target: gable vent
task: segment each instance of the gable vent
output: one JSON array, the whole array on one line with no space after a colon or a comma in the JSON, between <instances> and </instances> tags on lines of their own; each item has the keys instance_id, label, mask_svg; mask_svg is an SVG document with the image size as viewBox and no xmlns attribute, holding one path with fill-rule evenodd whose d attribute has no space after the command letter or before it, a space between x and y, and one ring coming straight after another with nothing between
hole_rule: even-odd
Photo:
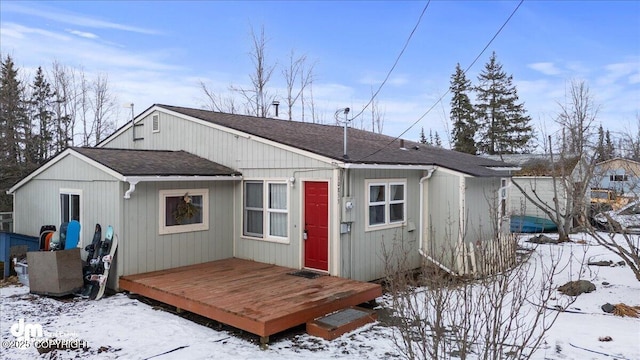
<instances>
[{"instance_id":1,"label":"gable vent","mask_svg":"<svg viewBox=\"0 0 640 360\"><path fill-rule=\"evenodd\" d=\"M160 131L159 116L158 114L152 116L152 132L156 133Z\"/></svg>"}]
</instances>

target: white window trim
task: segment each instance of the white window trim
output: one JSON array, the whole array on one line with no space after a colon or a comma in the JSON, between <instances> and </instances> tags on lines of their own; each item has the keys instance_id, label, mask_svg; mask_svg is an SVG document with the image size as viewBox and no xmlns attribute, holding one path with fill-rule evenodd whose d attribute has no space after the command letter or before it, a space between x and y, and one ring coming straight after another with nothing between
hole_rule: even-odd
<instances>
[{"instance_id":1,"label":"white window trim","mask_svg":"<svg viewBox=\"0 0 640 360\"><path fill-rule=\"evenodd\" d=\"M62 215L61 210L60 195L79 195L79 215L81 227L77 248L83 248L82 235L82 223L84 219L83 208L83 190L79 189L61 188L59 190L58 202L59 216L60 224L62 221Z\"/></svg>"},{"instance_id":2,"label":"white window trim","mask_svg":"<svg viewBox=\"0 0 640 360\"><path fill-rule=\"evenodd\" d=\"M365 181L365 197L366 201L365 216L365 231L373 231L400 227L406 225L407 221L407 183L406 179L369 179ZM385 223L370 225L369 212L370 206L383 205L385 206ZM385 186L385 198L384 202L370 202L370 186ZM390 205L403 203L403 221L390 221ZM391 185L403 185L403 200L391 200Z\"/></svg>"},{"instance_id":3,"label":"white window trim","mask_svg":"<svg viewBox=\"0 0 640 360\"><path fill-rule=\"evenodd\" d=\"M242 229L241 238L255 240L288 244L290 243L290 229L291 219L290 215L291 203L291 193L289 184L287 179L246 179L242 183ZM262 236L256 236L245 233L245 195L245 184L248 182L262 182L263 188L263 232ZM268 203L268 198L269 184L282 184L286 185L287 193L286 210L278 209L270 209ZM282 237L270 235L270 228L269 213L287 213L287 237ZM255 210L258 208L249 208Z\"/></svg>"},{"instance_id":4,"label":"white window trim","mask_svg":"<svg viewBox=\"0 0 640 360\"><path fill-rule=\"evenodd\" d=\"M210 230L209 229L209 189L181 189L159 190L159 234L161 235ZM191 196L202 196L203 200L202 207L202 216L203 222L198 224L177 225L171 226L166 226L166 197L183 196L186 192Z\"/></svg>"}]
</instances>

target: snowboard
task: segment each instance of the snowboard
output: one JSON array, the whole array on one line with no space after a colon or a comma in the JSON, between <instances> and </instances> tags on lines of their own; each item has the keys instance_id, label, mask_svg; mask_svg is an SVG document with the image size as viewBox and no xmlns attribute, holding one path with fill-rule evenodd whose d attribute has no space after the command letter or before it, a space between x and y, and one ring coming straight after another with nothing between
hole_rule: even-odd
<instances>
[{"instance_id":1,"label":"snowboard","mask_svg":"<svg viewBox=\"0 0 640 360\"><path fill-rule=\"evenodd\" d=\"M88 297L94 284L89 280L90 276L94 273L96 269L96 265L92 265L92 261L95 259L98 254L98 250L102 239L102 230L100 224L96 224L95 229L94 236L91 244L90 244L85 247L85 251L87 251L87 255L85 263L83 269L83 275L84 285L80 295Z\"/></svg>"},{"instance_id":2,"label":"snowboard","mask_svg":"<svg viewBox=\"0 0 640 360\"><path fill-rule=\"evenodd\" d=\"M62 250L66 247L65 246L66 235L68 224L67 222L61 224L60 229L54 233L53 237L51 238L49 246L49 250L52 251Z\"/></svg>"},{"instance_id":3,"label":"snowboard","mask_svg":"<svg viewBox=\"0 0 640 360\"><path fill-rule=\"evenodd\" d=\"M68 225L67 228L64 248L65 250L72 249L76 248L78 245L81 227L80 223L75 220L71 220Z\"/></svg>"},{"instance_id":4,"label":"snowboard","mask_svg":"<svg viewBox=\"0 0 640 360\"><path fill-rule=\"evenodd\" d=\"M40 228L40 230L39 247L40 251L48 251L49 245L49 241L48 243L47 239L48 237L50 242L50 237L56 230L56 226L54 225L45 225Z\"/></svg>"},{"instance_id":5,"label":"snowboard","mask_svg":"<svg viewBox=\"0 0 640 360\"><path fill-rule=\"evenodd\" d=\"M89 281L93 282L93 286L90 293L89 298L93 300L98 300L102 298L106 289L107 282L112 261L116 252L118 239L114 234L112 226L108 226L105 238L100 244L98 251L98 256L92 260L96 265L96 271L89 277Z\"/></svg>"}]
</instances>

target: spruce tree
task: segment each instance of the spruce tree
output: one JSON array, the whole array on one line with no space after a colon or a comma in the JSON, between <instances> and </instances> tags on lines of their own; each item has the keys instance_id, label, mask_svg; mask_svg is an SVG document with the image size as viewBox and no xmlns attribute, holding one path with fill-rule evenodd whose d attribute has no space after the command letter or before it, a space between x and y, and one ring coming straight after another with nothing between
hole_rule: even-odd
<instances>
[{"instance_id":1,"label":"spruce tree","mask_svg":"<svg viewBox=\"0 0 640 360\"><path fill-rule=\"evenodd\" d=\"M41 67L38 67L31 89L32 89L31 96L29 103L30 107L30 115L32 126L38 131L31 139L30 146L31 152L30 157L33 162L37 164L43 164L52 154L54 137L53 134L53 114L54 95Z\"/></svg>"},{"instance_id":2,"label":"spruce tree","mask_svg":"<svg viewBox=\"0 0 640 360\"><path fill-rule=\"evenodd\" d=\"M614 144L611 138L610 132L611 131L607 130L605 136L605 144L604 149L605 147L605 153L608 158L608 159L612 159L616 157L615 148Z\"/></svg>"},{"instance_id":3,"label":"spruce tree","mask_svg":"<svg viewBox=\"0 0 640 360\"><path fill-rule=\"evenodd\" d=\"M503 154L526 153L531 150L531 142L534 137L533 129L531 125L531 118L527 115L523 104L519 100L512 76L505 73L502 69L502 65L496 61L495 51L483 70L478 76L479 84L476 88L477 96L476 112L479 129L478 148L481 152L489 154Z\"/></svg>"},{"instance_id":4,"label":"spruce tree","mask_svg":"<svg viewBox=\"0 0 640 360\"><path fill-rule=\"evenodd\" d=\"M424 126L423 128L422 126L420 134L419 143L423 144L427 144L427 141L424 130Z\"/></svg>"},{"instance_id":5,"label":"spruce tree","mask_svg":"<svg viewBox=\"0 0 640 360\"><path fill-rule=\"evenodd\" d=\"M451 102L450 118L453 123L452 136L454 150L475 155L477 152L476 144L474 140L474 136L477 130L477 126L474 109L467 93L472 90L471 82L467 79L459 63L456 66L455 73L451 76L450 91L452 95Z\"/></svg>"},{"instance_id":6,"label":"spruce tree","mask_svg":"<svg viewBox=\"0 0 640 360\"><path fill-rule=\"evenodd\" d=\"M7 56L1 63L0 78L0 170L0 211L12 211L12 196L6 195L6 191L26 173L24 166L24 144L25 138L24 129L29 126L24 103L24 89L18 78L18 71L11 57Z\"/></svg>"}]
</instances>

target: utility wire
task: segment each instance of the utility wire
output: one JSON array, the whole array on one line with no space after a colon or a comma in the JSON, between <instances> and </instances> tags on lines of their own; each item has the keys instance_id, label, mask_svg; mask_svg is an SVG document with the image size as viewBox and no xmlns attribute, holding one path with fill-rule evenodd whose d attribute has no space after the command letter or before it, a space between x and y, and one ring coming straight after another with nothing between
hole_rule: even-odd
<instances>
[{"instance_id":1,"label":"utility wire","mask_svg":"<svg viewBox=\"0 0 640 360\"><path fill-rule=\"evenodd\" d=\"M428 108L425 113L424 113L405 130L401 134L397 136L391 141L379 149L372 153L366 156L359 159L358 161L364 160L378 153L389 146L405 134L428 115L435 107L439 103L441 103L443 99L450 91L448 88L438 99L435 103ZM469 66L463 71L465 75L475 64L488 48L501 32L515 14L522 4L523 4L524 0L521 0L516 7L490 40Z\"/></svg>"},{"instance_id":2,"label":"utility wire","mask_svg":"<svg viewBox=\"0 0 640 360\"><path fill-rule=\"evenodd\" d=\"M397 57L393 65L388 72L385 78L375 93L371 97L368 103L363 107L361 111L348 120L349 121L353 120L363 114L366 109L370 106L388 80L408 46L422 19L431 1L429 0L422 11L418 19L416 24L411 32L408 37L401 51Z\"/></svg>"}]
</instances>

